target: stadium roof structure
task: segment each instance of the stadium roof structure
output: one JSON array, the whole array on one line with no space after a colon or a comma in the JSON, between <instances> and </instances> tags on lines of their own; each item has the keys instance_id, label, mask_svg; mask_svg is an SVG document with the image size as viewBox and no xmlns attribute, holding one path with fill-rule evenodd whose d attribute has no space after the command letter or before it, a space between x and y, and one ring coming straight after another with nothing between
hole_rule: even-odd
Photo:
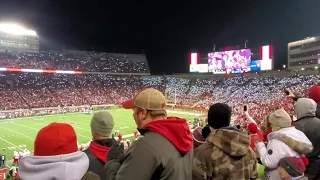
<instances>
[{"instance_id":1,"label":"stadium roof structure","mask_svg":"<svg viewBox=\"0 0 320 180\"><path fill-rule=\"evenodd\" d=\"M25 27L12 23L0 23L0 31L3 32L10 34L17 35L24 35L35 36L37 35L36 31L28 29L25 28Z\"/></svg>"}]
</instances>

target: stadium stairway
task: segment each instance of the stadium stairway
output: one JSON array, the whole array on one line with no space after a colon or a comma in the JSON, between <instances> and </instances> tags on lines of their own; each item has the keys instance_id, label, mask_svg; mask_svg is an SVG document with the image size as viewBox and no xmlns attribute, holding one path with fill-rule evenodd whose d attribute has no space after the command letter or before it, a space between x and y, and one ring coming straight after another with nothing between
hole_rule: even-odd
<instances>
[{"instance_id":1,"label":"stadium stairway","mask_svg":"<svg viewBox=\"0 0 320 180\"><path fill-rule=\"evenodd\" d=\"M22 102L23 102L30 108L31 107L30 104L27 103L27 102L23 97L19 91L18 89L17 91L16 91L20 98Z\"/></svg>"}]
</instances>

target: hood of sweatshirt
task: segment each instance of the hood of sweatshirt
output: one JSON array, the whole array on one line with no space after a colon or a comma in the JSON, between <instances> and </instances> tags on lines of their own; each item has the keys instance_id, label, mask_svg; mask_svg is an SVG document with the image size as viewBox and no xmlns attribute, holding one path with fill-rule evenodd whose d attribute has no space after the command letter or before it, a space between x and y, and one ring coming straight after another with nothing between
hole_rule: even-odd
<instances>
[{"instance_id":1,"label":"hood of sweatshirt","mask_svg":"<svg viewBox=\"0 0 320 180\"><path fill-rule=\"evenodd\" d=\"M79 151L73 153L61 155L51 156L29 156L22 158L19 164L19 178L23 180L54 180L52 179L61 180L81 180L87 171L89 166L89 160L87 156L84 152Z\"/></svg>"},{"instance_id":2,"label":"hood of sweatshirt","mask_svg":"<svg viewBox=\"0 0 320 180\"><path fill-rule=\"evenodd\" d=\"M316 116L316 111L317 105L315 101L311 99L307 98L299 98L295 104L294 105L294 109L298 120L304 117L312 116Z\"/></svg>"},{"instance_id":3,"label":"hood of sweatshirt","mask_svg":"<svg viewBox=\"0 0 320 180\"><path fill-rule=\"evenodd\" d=\"M167 119L161 120L156 120L151 122L147 124L144 128L149 130L150 131L158 133L163 136L171 142L177 149L183 155L189 152L193 147L193 139L192 134L188 125L185 119L183 119L175 117L168 117Z\"/></svg>"},{"instance_id":4,"label":"hood of sweatshirt","mask_svg":"<svg viewBox=\"0 0 320 180\"><path fill-rule=\"evenodd\" d=\"M237 157L241 157L247 154L249 150L250 146L250 138L249 136L238 131L237 129L233 128L226 128L222 129L216 129L211 132L207 139L207 141L213 144L227 154L231 156Z\"/></svg>"}]
</instances>

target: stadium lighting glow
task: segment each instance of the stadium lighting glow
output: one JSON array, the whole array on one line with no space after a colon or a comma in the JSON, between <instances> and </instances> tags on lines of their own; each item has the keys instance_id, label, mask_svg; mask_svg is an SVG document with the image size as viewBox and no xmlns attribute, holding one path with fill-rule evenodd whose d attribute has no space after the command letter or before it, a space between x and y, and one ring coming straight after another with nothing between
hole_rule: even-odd
<instances>
[{"instance_id":1,"label":"stadium lighting glow","mask_svg":"<svg viewBox=\"0 0 320 180\"><path fill-rule=\"evenodd\" d=\"M35 36L38 34L35 31L27 29L23 27L16 24L10 24L0 23L0 31L5 32L10 34L19 35L26 35Z\"/></svg>"}]
</instances>

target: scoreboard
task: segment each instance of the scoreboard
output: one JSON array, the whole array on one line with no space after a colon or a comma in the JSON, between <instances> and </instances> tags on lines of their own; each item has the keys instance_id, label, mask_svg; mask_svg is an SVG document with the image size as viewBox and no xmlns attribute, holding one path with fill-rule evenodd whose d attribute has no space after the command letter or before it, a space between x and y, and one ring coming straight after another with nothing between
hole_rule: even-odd
<instances>
[{"instance_id":1,"label":"scoreboard","mask_svg":"<svg viewBox=\"0 0 320 180\"><path fill-rule=\"evenodd\" d=\"M271 45L265 45L267 46L262 46L254 48L231 50L222 51L210 52L206 54L202 54L195 52L190 54L190 72L199 73L206 73L210 72L216 74L222 74L227 73L225 74L236 73L243 73L251 71L256 71L273 70L273 50Z\"/></svg>"}]
</instances>

